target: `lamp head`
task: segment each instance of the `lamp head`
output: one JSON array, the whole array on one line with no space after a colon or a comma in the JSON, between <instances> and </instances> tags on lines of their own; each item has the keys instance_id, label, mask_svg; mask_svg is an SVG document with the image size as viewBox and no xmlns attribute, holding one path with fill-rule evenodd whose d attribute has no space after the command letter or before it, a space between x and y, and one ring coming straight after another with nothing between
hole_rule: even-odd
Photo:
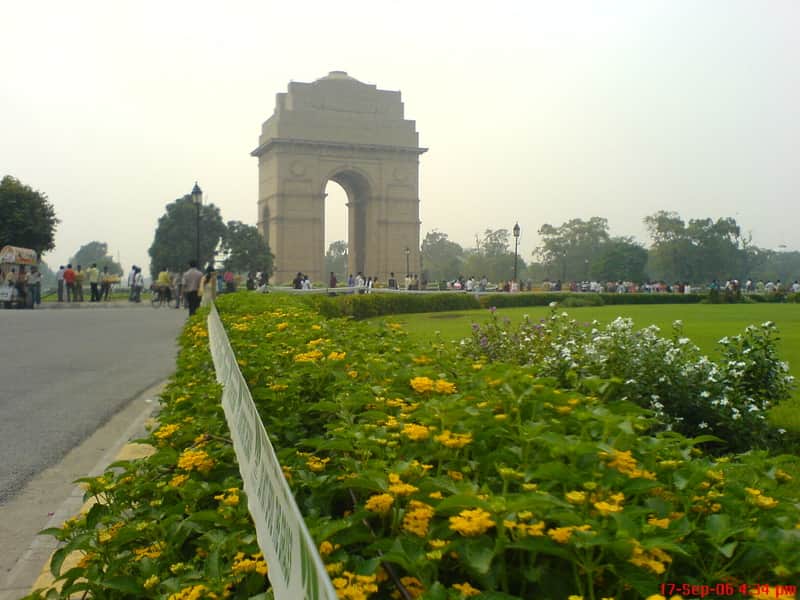
<instances>
[{"instance_id":1,"label":"lamp head","mask_svg":"<svg viewBox=\"0 0 800 600\"><path fill-rule=\"evenodd\" d=\"M518 223L516 223L513 228L513 235L515 238L519 238L520 234L520 227Z\"/></svg>"},{"instance_id":2,"label":"lamp head","mask_svg":"<svg viewBox=\"0 0 800 600\"><path fill-rule=\"evenodd\" d=\"M198 185L196 181L191 192L192 202L196 205L202 205L202 191Z\"/></svg>"}]
</instances>

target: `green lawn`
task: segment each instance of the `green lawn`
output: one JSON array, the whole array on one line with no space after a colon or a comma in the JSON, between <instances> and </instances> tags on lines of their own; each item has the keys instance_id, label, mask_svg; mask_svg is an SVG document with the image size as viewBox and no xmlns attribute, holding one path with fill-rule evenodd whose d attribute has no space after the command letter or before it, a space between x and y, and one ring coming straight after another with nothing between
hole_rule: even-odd
<instances>
[{"instance_id":1,"label":"green lawn","mask_svg":"<svg viewBox=\"0 0 800 600\"><path fill-rule=\"evenodd\" d=\"M789 362L791 373L800 379L800 304L748 304L726 305L694 304L690 305L625 305L563 309L579 322L589 322L596 319L604 324L619 316L631 317L637 326L658 325L666 336L670 335L673 320L683 320L684 333L712 358L718 358L716 342L723 337L740 333L747 325L773 321L777 324L780 334L779 350L783 359ZM488 310L396 315L393 320L402 323L412 338L425 342L439 338L448 341L470 336L471 323L483 323L488 317ZM794 399L775 408L772 413L772 420L785 428L800 431L800 390L796 390ZM497 314L502 318L507 317L516 323L526 314L535 320L550 314L548 307L499 308Z\"/></svg>"}]
</instances>

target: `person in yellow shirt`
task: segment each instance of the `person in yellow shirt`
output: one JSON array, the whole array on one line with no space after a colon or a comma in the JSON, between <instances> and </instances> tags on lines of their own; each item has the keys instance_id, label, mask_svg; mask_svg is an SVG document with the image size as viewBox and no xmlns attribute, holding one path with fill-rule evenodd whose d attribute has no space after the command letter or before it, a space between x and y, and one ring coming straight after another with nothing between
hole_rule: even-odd
<instances>
[{"instance_id":1,"label":"person in yellow shirt","mask_svg":"<svg viewBox=\"0 0 800 600\"><path fill-rule=\"evenodd\" d=\"M171 281L170 274L166 268L162 268L157 278L156 284L158 288L159 292L166 301L170 303L171 297L171 288L170 290Z\"/></svg>"}]
</instances>

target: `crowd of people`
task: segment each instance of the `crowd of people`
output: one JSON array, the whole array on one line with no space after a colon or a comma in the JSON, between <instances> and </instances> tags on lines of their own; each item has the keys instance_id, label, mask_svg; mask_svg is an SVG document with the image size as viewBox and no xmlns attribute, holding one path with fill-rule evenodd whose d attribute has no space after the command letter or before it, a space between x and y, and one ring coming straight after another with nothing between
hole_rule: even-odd
<instances>
[{"instance_id":1,"label":"crowd of people","mask_svg":"<svg viewBox=\"0 0 800 600\"><path fill-rule=\"evenodd\" d=\"M56 274L57 288L57 302L84 302L84 284L89 283L90 293L90 302L110 301L110 292L112 285L118 281L118 277L109 271L108 267L104 266L101 272L95 262L85 271L80 264L73 269L72 264L68 263L65 268L62 264Z\"/></svg>"},{"instance_id":2,"label":"crowd of people","mask_svg":"<svg viewBox=\"0 0 800 600\"><path fill-rule=\"evenodd\" d=\"M23 264L17 267L11 267L5 275L3 283L6 285L15 289L21 304L29 306L32 306L41 304L41 293L42 275L36 266L31 266L29 271Z\"/></svg>"}]
</instances>

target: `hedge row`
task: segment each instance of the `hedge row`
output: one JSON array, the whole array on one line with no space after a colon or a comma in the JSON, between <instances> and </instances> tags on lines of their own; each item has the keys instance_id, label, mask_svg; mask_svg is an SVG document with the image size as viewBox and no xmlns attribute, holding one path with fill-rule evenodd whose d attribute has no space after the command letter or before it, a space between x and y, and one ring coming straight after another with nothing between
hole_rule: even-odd
<instances>
[{"instance_id":1,"label":"hedge row","mask_svg":"<svg viewBox=\"0 0 800 600\"><path fill-rule=\"evenodd\" d=\"M573 293L568 292L497 294L475 295L464 293L421 294L359 294L340 296L312 296L307 299L326 317L350 316L357 318L368 318L391 314L437 312L486 308L493 306L498 307L513 307L546 306L553 302L557 302L565 307L595 306L629 304L690 304L699 303L706 299L706 295L692 294L647 294Z\"/></svg>"}]
</instances>

